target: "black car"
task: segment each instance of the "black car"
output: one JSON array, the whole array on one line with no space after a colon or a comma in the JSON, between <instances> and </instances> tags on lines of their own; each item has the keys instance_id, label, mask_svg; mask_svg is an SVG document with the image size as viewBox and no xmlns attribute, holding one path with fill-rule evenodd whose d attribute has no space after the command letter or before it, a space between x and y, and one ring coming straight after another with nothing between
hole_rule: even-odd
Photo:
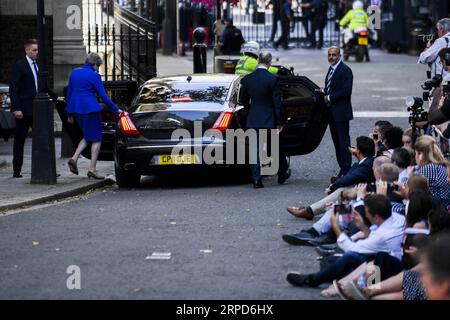
<instances>
[{"instance_id":1,"label":"black car","mask_svg":"<svg viewBox=\"0 0 450 320\"><path fill-rule=\"evenodd\" d=\"M0 138L2 138L6 141L13 136L15 129L15 118L10 109L11 105L10 106L9 87L7 84L0 83Z\"/></svg>"},{"instance_id":2,"label":"black car","mask_svg":"<svg viewBox=\"0 0 450 320\"><path fill-rule=\"evenodd\" d=\"M121 106L124 110L119 119L115 119L113 114L104 112L104 138L99 160L114 160L117 185L121 187L131 187L139 185L141 175L152 175L159 171L178 165L188 166L202 164L202 160L195 151L210 148L226 150L226 138L202 136L209 129L215 129L224 132L228 129L244 128L246 120L246 111L238 102L241 76L225 74L193 74L151 79L141 86L130 103ZM279 139L281 146L288 156L303 155L313 152L321 142L328 124L328 110L318 86L304 76L281 76L282 107L287 121ZM189 151L178 156L170 156L176 147ZM172 136L178 128L184 137L180 145L180 136ZM220 166L228 165L226 161L219 161L214 164ZM197 121L201 121L201 128L195 127Z\"/></svg>"}]
</instances>

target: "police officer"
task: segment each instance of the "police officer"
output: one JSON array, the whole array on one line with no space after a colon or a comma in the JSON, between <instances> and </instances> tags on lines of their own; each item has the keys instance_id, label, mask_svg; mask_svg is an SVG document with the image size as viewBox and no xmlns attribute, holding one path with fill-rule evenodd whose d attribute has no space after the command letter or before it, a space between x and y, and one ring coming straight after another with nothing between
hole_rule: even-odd
<instances>
[{"instance_id":1,"label":"police officer","mask_svg":"<svg viewBox=\"0 0 450 320\"><path fill-rule=\"evenodd\" d=\"M439 38L428 48L421 54L418 63L421 64L427 64L431 65L432 71L432 77L435 77L437 75L442 75L442 78L445 78L449 72L445 70L441 62L438 58L439 53L442 49L450 47L450 18L445 18L437 22L437 34Z\"/></svg>"},{"instance_id":2,"label":"police officer","mask_svg":"<svg viewBox=\"0 0 450 320\"><path fill-rule=\"evenodd\" d=\"M260 46L257 42L253 41L249 41L243 45L242 49L243 55L236 65L235 73L241 75L246 75L252 73L257 68L258 64L258 57L260 53ZM272 66L268 68L269 72L275 75L277 74L279 69Z\"/></svg>"},{"instance_id":3,"label":"police officer","mask_svg":"<svg viewBox=\"0 0 450 320\"><path fill-rule=\"evenodd\" d=\"M342 33L344 34L343 41L343 48L345 45L353 36L353 32L357 30L362 27L368 28L368 13L364 10L364 6L363 2L358 0L353 2L353 9L347 12L347 13L340 22L340 27L345 28L348 24L348 28ZM366 49L366 61L370 61L369 53Z\"/></svg>"}]
</instances>

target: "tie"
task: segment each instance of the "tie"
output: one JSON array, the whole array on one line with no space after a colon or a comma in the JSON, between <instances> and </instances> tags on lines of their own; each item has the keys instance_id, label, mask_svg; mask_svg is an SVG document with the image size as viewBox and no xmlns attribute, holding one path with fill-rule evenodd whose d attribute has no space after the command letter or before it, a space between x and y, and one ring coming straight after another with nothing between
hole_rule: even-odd
<instances>
[{"instance_id":1,"label":"tie","mask_svg":"<svg viewBox=\"0 0 450 320\"><path fill-rule=\"evenodd\" d=\"M35 79L36 91L38 94L38 83L39 75L36 63L34 60L33 63L32 62L34 68L35 74Z\"/></svg>"},{"instance_id":2,"label":"tie","mask_svg":"<svg viewBox=\"0 0 450 320\"><path fill-rule=\"evenodd\" d=\"M334 68L330 66L329 74L328 75L327 80L325 93L328 94L329 94L330 84L331 86L331 80L334 73Z\"/></svg>"}]
</instances>

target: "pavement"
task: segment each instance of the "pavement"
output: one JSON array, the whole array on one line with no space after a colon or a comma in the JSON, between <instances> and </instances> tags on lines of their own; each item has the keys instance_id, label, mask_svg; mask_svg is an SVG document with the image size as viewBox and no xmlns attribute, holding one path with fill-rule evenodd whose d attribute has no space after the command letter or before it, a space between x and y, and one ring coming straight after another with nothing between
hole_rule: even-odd
<instances>
[{"instance_id":1,"label":"pavement","mask_svg":"<svg viewBox=\"0 0 450 320\"><path fill-rule=\"evenodd\" d=\"M88 179L86 175L89 167L90 160L81 157L78 164L80 175L76 176L69 171L67 164L68 159L64 159L57 156L56 163L56 170L59 175L56 185L31 184L31 139L28 137L24 150L23 178L12 178L12 158L13 140L6 142L0 141L0 214L7 211L19 209L76 196L92 190L115 184L113 163L99 161L97 164L97 169L101 174L106 176L106 179L100 180ZM56 137L55 144L55 149L60 151L61 139Z\"/></svg>"}]
</instances>

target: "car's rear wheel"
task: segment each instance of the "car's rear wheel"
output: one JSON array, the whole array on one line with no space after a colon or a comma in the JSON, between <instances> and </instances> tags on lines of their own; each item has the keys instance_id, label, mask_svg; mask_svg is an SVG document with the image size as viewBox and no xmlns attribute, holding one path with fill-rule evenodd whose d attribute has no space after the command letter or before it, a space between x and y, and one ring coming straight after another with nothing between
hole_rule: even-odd
<instances>
[{"instance_id":1,"label":"car's rear wheel","mask_svg":"<svg viewBox=\"0 0 450 320\"><path fill-rule=\"evenodd\" d=\"M120 189L121 188L131 188L138 187L140 184L140 180L141 176L137 172L131 171L126 171L117 167L117 163L115 166L115 170L116 182Z\"/></svg>"}]
</instances>

